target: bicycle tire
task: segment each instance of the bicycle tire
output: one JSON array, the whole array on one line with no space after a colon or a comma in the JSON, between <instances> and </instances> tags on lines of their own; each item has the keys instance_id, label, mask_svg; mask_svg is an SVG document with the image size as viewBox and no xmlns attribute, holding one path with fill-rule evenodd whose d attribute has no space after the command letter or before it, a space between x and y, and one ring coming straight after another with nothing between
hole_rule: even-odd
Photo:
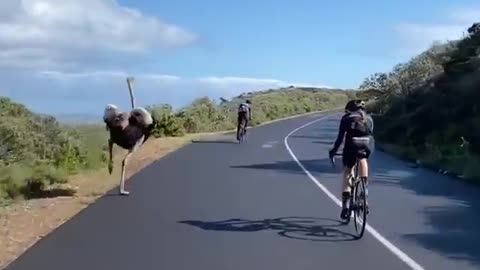
<instances>
[{"instance_id":1,"label":"bicycle tire","mask_svg":"<svg viewBox=\"0 0 480 270\"><path fill-rule=\"evenodd\" d=\"M243 143L244 137L244 133L243 128L244 127L240 128L239 135L239 142L240 144Z\"/></svg>"},{"instance_id":2,"label":"bicycle tire","mask_svg":"<svg viewBox=\"0 0 480 270\"><path fill-rule=\"evenodd\" d=\"M239 140L240 138L239 143L243 143L245 140L246 133L246 129L245 124L246 124L244 120L242 120L242 122L240 130L239 138Z\"/></svg>"},{"instance_id":3,"label":"bicycle tire","mask_svg":"<svg viewBox=\"0 0 480 270\"><path fill-rule=\"evenodd\" d=\"M366 192L366 186L364 181L360 180L355 184L353 196L355 199L353 214L354 212L354 221L355 229L358 235L357 240L363 237L365 229L367 222L367 214L366 207L367 203ZM363 196L358 195L363 193Z\"/></svg>"},{"instance_id":4,"label":"bicycle tire","mask_svg":"<svg viewBox=\"0 0 480 270\"><path fill-rule=\"evenodd\" d=\"M243 131L244 121L242 120L241 124L240 122L240 127L238 131L238 143L241 144L243 140Z\"/></svg>"},{"instance_id":5,"label":"bicycle tire","mask_svg":"<svg viewBox=\"0 0 480 270\"><path fill-rule=\"evenodd\" d=\"M356 185L350 185L350 197L348 200L348 206L347 206L349 210L348 217L345 221L344 223L347 224L349 224L351 219L352 213L354 210L356 204L355 201L355 196L354 196L356 189ZM355 183L355 181L358 175L358 165L359 167L358 159L354 166L352 174L350 176L349 183ZM354 217L354 223L356 227L355 219Z\"/></svg>"}]
</instances>

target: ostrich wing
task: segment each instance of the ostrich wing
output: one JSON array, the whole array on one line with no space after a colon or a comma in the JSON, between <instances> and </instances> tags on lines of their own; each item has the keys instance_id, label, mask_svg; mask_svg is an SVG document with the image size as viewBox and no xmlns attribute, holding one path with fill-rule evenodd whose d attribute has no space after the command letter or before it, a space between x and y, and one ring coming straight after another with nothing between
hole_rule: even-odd
<instances>
[{"instance_id":1,"label":"ostrich wing","mask_svg":"<svg viewBox=\"0 0 480 270\"><path fill-rule=\"evenodd\" d=\"M153 124L153 119L150 113L145 109L141 107L139 107L134 109L130 112L129 123L130 125L139 126L137 127L145 128Z\"/></svg>"}]
</instances>

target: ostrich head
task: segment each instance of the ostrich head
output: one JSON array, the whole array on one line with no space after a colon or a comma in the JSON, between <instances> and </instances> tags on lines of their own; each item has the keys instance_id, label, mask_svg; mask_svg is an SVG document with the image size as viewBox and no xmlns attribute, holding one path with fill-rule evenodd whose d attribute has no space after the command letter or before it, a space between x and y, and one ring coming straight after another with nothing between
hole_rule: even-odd
<instances>
[{"instance_id":1,"label":"ostrich head","mask_svg":"<svg viewBox=\"0 0 480 270\"><path fill-rule=\"evenodd\" d=\"M104 111L104 115L103 118L104 122L111 122L116 116L119 112L118 108L116 105L112 104L107 104Z\"/></svg>"},{"instance_id":2,"label":"ostrich head","mask_svg":"<svg viewBox=\"0 0 480 270\"><path fill-rule=\"evenodd\" d=\"M103 119L107 126L107 130L111 128L116 128L125 129L129 123L128 119L129 121L130 114L126 112L120 112L117 106L113 104L108 104L105 109Z\"/></svg>"}]
</instances>

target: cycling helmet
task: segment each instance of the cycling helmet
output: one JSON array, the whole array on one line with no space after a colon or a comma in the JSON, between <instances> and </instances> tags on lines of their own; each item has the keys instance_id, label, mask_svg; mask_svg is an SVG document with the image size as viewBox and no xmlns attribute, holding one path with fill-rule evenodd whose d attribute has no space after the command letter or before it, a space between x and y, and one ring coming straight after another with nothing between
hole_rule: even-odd
<instances>
[{"instance_id":1,"label":"cycling helmet","mask_svg":"<svg viewBox=\"0 0 480 270\"><path fill-rule=\"evenodd\" d=\"M359 99L355 100L351 100L347 103L345 107L345 111L348 112L356 111L360 109L365 109L365 103L363 100Z\"/></svg>"},{"instance_id":2,"label":"cycling helmet","mask_svg":"<svg viewBox=\"0 0 480 270\"><path fill-rule=\"evenodd\" d=\"M251 104L251 102L248 98L246 101L247 104Z\"/></svg>"}]
</instances>

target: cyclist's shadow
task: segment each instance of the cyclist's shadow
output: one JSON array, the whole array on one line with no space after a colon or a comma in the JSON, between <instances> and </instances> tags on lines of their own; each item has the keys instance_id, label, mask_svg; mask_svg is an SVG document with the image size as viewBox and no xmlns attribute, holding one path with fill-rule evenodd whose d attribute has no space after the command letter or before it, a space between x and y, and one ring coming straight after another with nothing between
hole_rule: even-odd
<instances>
[{"instance_id":1,"label":"cyclist's shadow","mask_svg":"<svg viewBox=\"0 0 480 270\"><path fill-rule=\"evenodd\" d=\"M259 220L249 220L237 218L219 221L203 221L193 220L179 221L179 223L195 226L204 230L217 231L248 232L253 232L267 230L275 231L281 236L293 239L326 242L350 241L355 240L355 236L340 229L340 227L348 228L339 220L322 218L304 217L284 217L280 218Z\"/></svg>"}]
</instances>

